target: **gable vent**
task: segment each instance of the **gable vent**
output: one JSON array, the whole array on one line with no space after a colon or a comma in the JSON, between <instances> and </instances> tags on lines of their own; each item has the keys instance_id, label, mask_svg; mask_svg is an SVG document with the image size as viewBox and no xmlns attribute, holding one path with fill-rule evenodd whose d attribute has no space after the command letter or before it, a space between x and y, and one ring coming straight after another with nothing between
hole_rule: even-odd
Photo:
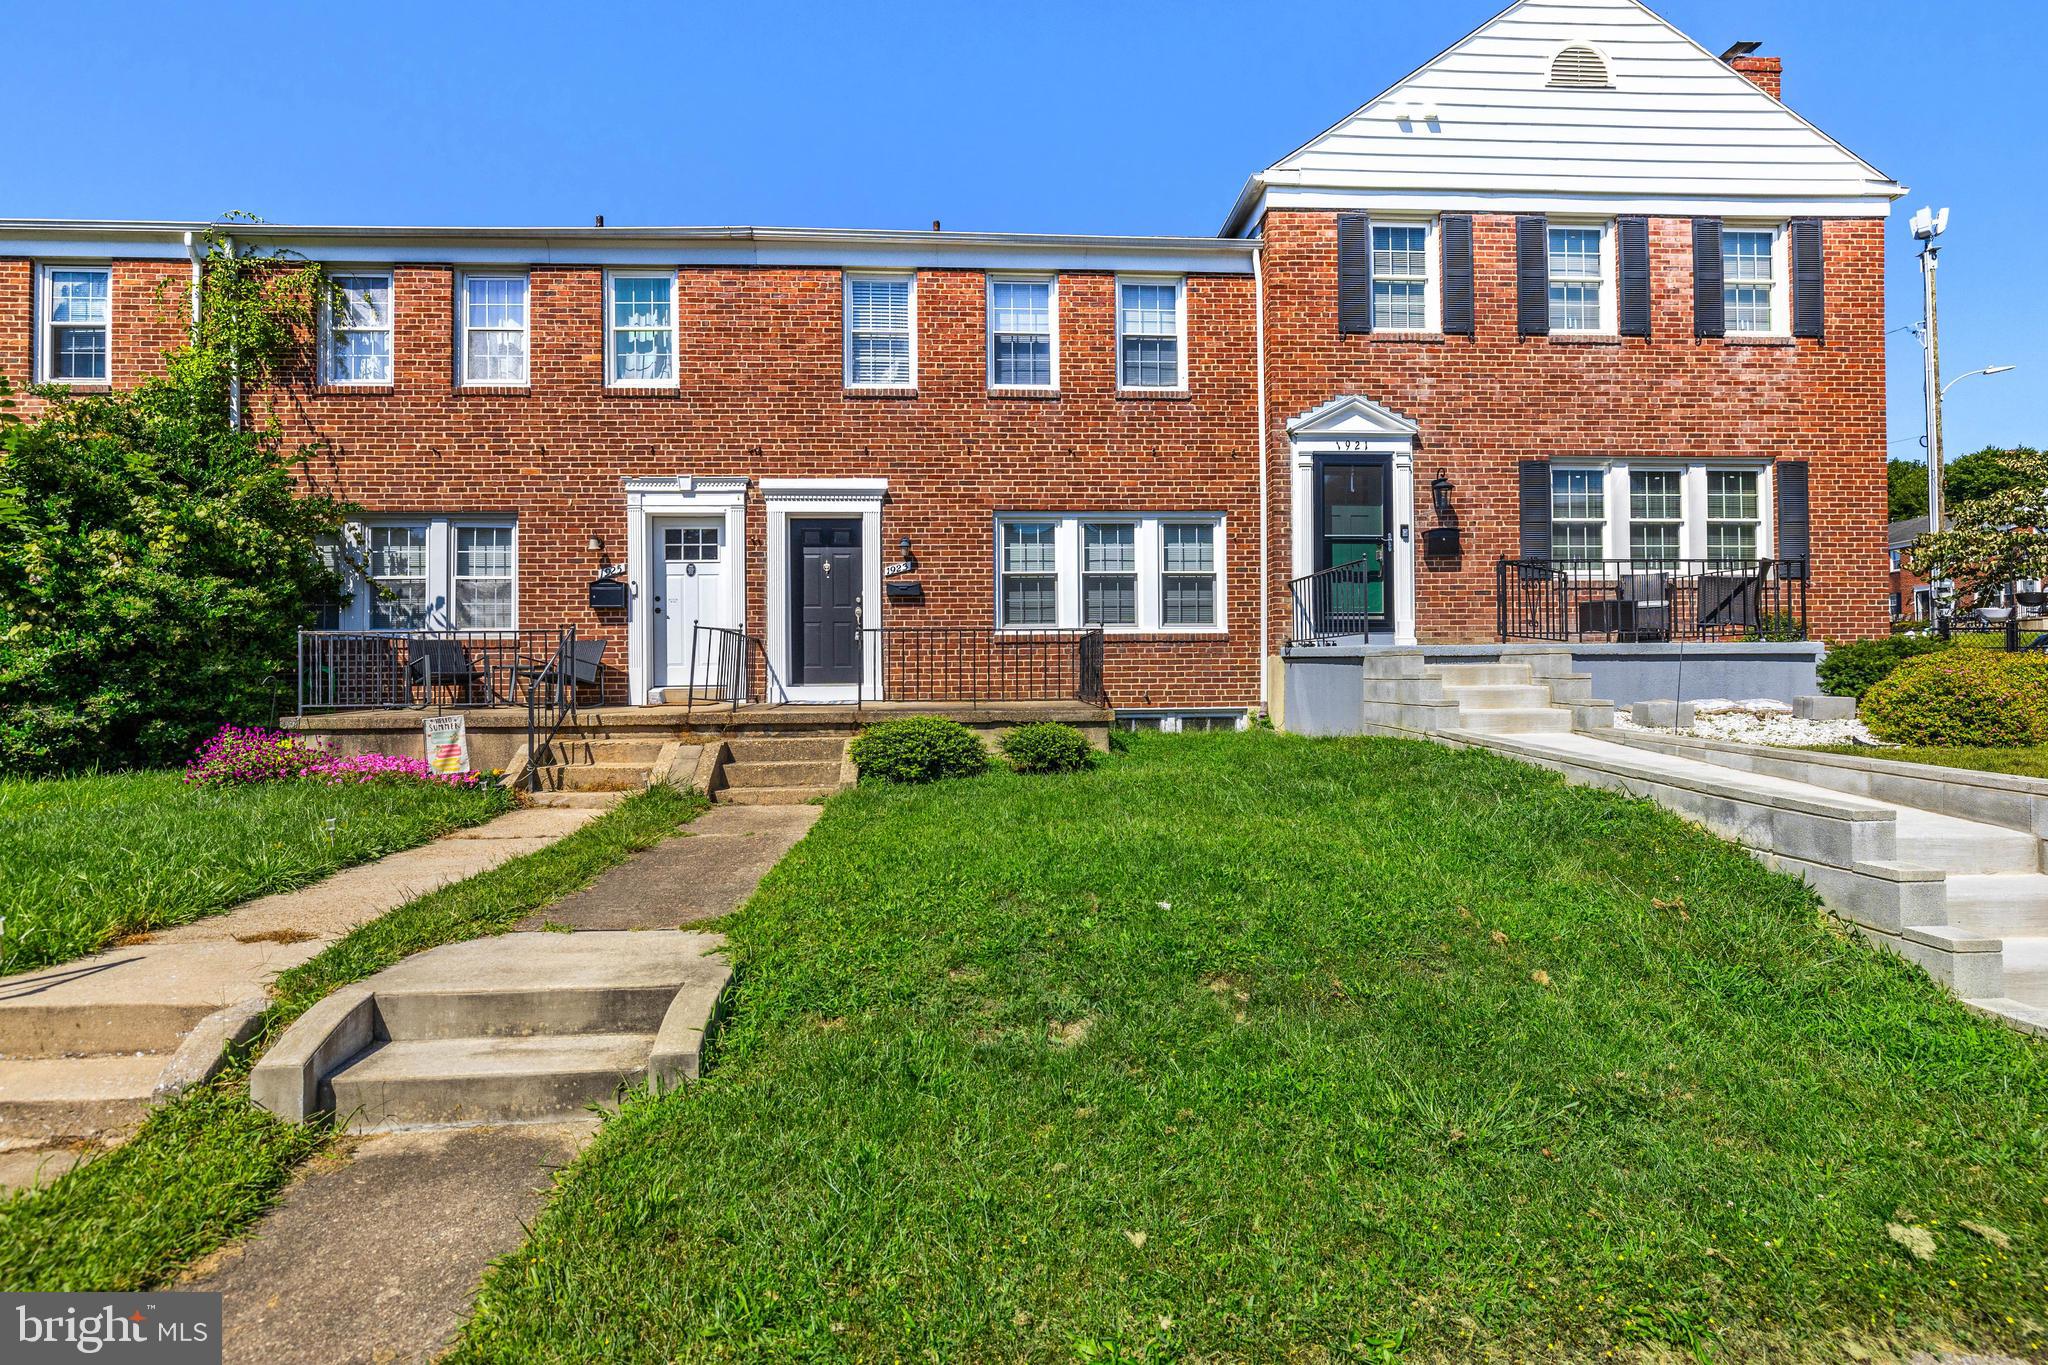
<instances>
[{"instance_id":1,"label":"gable vent","mask_svg":"<svg viewBox=\"0 0 2048 1365\"><path fill-rule=\"evenodd\" d=\"M1609 88L1612 84L1605 59L1590 46L1574 45L1562 49L1554 59L1548 84L1552 87L1579 88Z\"/></svg>"}]
</instances>

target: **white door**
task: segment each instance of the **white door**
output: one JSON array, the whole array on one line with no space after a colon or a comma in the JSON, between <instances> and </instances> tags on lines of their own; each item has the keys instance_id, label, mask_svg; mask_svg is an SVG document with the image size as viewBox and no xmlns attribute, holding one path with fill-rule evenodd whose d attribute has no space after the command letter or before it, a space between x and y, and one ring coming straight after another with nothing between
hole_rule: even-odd
<instances>
[{"instance_id":1,"label":"white door","mask_svg":"<svg viewBox=\"0 0 2048 1365\"><path fill-rule=\"evenodd\" d=\"M733 627L727 589L727 551L723 517L704 518L666 518L653 521L653 547L655 598L652 608L657 661L653 673L653 686L680 689L689 686L694 642L696 683L716 683L720 675L717 660L734 652L730 639L697 633L694 627Z\"/></svg>"}]
</instances>

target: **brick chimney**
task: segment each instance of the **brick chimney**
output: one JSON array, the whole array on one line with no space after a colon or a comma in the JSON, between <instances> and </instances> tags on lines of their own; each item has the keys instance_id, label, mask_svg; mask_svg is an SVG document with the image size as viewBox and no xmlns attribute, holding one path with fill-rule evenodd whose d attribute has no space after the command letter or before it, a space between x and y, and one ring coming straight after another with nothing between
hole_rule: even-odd
<instances>
[{"instance_id":1,"label":"brick chimney","mask_svg":"<svg viewBox=\"0 0 2048 1365\"><path fill-rule=\"evenodd\" d=\"M1733 69L1775 99L1782 99L1782 58L1755 55L1759 43L1745 42L1732 46L1722 59Z\"/></svg>"}]
</instances>

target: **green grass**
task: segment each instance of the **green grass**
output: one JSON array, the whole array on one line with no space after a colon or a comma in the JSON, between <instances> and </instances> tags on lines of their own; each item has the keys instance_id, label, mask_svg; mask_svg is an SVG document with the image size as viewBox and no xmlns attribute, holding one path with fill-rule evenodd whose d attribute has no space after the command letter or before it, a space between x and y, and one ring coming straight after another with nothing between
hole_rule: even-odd
<instances>
[{"instance_id":1,"label":"green grass","mask_svg":"<svg viewBox=\"0 0 2048 1365\"><path fill-rule=\"evenodd\" d=\"M154 1288L251 1225L274 1201L299 1164L325 1146L326 1130L282 1123L248 1101L246 1058L211 1083L155 1110L130 1142L44 1186L0 1201L0 1284L12 1291L121 1291ZM354 930L278 980L272 1007L255 1051L328 992L428 947L503 932L516 922L590 883L598 874L668 837L704 808L701 798L666 787L639 794L555 844L415 899Z\"/></svg>"},{"instance_id":2,"label":"green grass","mask_svg":"<svg viewBox=\"0 0 2048 1365\"><path fill-rule=\"evenodd\" d=\"M1914 969L1842 933L1803 887L1653 808L1482 754L1390 741L1320 742L1253 733L1135 738L1128 754L1070 778L993 774L916 790L864 787L841 796L742 910L722 922L740 968L733 1014L701 1084L626 1106L564 1178L525 1248L493 1269L455 1360L1095 1361L1592 1359L1653 1349L1713 1361L1845 1357L1844 1344L1937 1339L2039 1352L2048 1293L2048 1051L1970 1015ZM1888 1221L1931 1230L1936 1260L1919 1264L1886 1234ZM1958 1226L1966 1218L2011 1235L2009 1252Z\"/></svg>"},{"instance_id":3,"label":"green grass","mask_svg":"<svg viewBox=\"0 0 2048 1365\"><path fill-rule=\"evenodd\" d=\"M1834 746L1811 746L1814 752L1844 754L1860 757L2048 779L2048 746L2006 748L1917 747L1875 748L1865 745L1838 745Z\"/></svg>"},{"instance_id":4,"label":"green grass","mask_svg":"<svg viewBox=\"0 0 2048 1365\"><path fill-rule=\"evenodd\" d=\"M510 807L502 789L460 789L443 783L387 782L335 786L308 780L223 788L187 786L177 772L146 772L61 779L0 781L0 914L5 916L0 962L10 972L62 962L96 951L123 935L165 927L217 913L254 896L302 886L347 866L371 860L483 821Z\"/></svg>"}]
</instances>

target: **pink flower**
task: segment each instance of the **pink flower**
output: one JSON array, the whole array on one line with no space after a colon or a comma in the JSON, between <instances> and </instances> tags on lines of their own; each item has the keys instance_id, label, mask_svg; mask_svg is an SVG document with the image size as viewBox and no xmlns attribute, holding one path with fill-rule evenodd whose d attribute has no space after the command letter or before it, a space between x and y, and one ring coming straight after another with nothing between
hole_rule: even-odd
<instances>
[{"instance_id":1,"label":"pink flower","mask_svg":"<svg viewBox=\"0 0 2048 1365\"><path fill-rule=\"evenodd\" d=\"M293 779L315 779L333 785L356 784L386 780L438 781L471 788L479 782L478 774L438 775L421 759L372 754L341 756L305 744L284 733L255 728L225 726L202 746L187 767L183 779L193 785L224 786Z\"/></svg>"}]
</instances>

